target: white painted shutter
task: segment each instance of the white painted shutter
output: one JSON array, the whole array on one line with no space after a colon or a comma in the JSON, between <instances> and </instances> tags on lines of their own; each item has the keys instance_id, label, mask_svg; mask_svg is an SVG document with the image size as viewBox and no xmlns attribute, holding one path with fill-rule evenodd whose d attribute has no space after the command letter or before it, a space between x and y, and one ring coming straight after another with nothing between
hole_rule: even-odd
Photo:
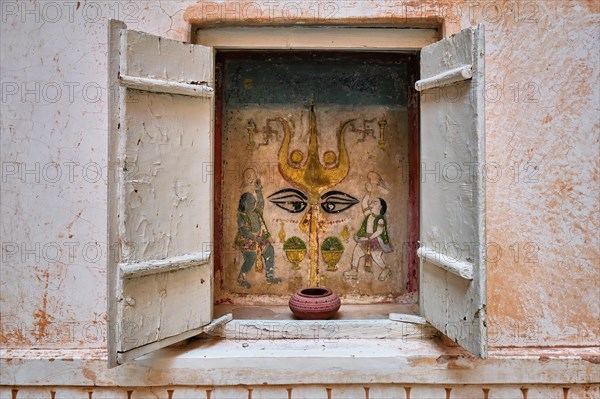
<instances>
[{"instance_id":1,"label":"white painted shutter","mask_svg":"<svg viewBox=\"0 0 600 399\"><path fill-rule=\"evenodd\" d=\"M108 278L109 332L108 339L109 363L111 367L154 350L201 333L212 320L212 226L213 184L212 180L214 99L212 85L214 81L214 54L212 48L178 42L130 30L120 21L111 21L109 37L109 165L113 173L108 185L109 268Z\"/></svg>"},{"instance_id":2,"label":"white painted shutter","mask_svg":"<svg viewBox=\"0 0 600 399\"><path fill-rule=\"evenodd\" d=\"M480 25L464 30L448 38L423 48L421 52L421 79L415 85L420 92L421 112L421 225L419 254L420 258L420 307L422 316L444 334L475 355L487 357L485 235L485 189L483 176L484 160L484 28Z\"/></svg>"}]
</instances>

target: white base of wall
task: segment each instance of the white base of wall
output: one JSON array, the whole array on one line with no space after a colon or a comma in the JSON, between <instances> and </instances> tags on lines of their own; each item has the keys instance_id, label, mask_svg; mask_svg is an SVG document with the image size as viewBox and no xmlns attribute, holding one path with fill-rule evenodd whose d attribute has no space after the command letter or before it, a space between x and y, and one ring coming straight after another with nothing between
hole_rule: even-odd
<instances>
[{"instance_id":1,"label":"white base of wall","mask_svg":"<svg viewBox=\"0 0 600 399\"><path fill-rule=\"evenodd\" d=\"M185 346L165 348L113 369L107 369L106 350L86 351L0 350L0 386L148 387L153 386L229 387L234 386L254 387L316 385L320 387L345 384L364 386L394 384L394 389L404 386L425 385L453 386L458 385L502 385L521 386L547 384L564 385L600 383L599 348L533 350L529 349L491 350L489 359L482 360L473 357L460 348L444 346L435 340L371 339L352 340L346 339L260 340L234 339L198 339ZM490 399L503 398L521 398L521 396L491 396ZM563 396L548 396L559 399Z\"/></svg>"}]
</instances>

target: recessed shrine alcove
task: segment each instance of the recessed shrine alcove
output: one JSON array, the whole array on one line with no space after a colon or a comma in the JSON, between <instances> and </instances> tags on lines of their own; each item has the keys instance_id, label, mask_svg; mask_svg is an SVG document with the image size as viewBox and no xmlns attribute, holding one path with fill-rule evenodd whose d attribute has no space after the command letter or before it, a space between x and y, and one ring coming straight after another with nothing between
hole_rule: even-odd
<instances>
[{"instance_id":1,"label":"recessed shrine alcove","mask_svg":"<svg viewBox=\"0 0 600 399\"><path fill-rule=\"evenodd\" d=\"M303 287L320 286L332 289L342 300L341 317L359 318L368 304L375 318L398 310L398 304L405 304L403 312L413 312L416 308L416 261L414 254L418 237L418 192L415 168L418 163L418 117L413 87L416 73L416 55L394 52L268 51L219 51L217 55L217 84L215 158L215 300L217 313L233 311L252 306L247 318L270 314L264 308L289 313L285 307L290 296Z\"/></svg>"}]
</instances>

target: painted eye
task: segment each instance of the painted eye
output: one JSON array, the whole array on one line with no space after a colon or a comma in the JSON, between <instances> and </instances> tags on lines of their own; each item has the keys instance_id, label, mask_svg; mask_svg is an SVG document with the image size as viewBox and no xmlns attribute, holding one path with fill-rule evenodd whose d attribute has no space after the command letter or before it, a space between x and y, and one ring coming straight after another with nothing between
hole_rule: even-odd
<instances>
[{"instance_id":1,"label":"painted eye","mask_svg":"<svg viewBox=\"0 0 600 399\"><path fill-rule=\"evenodd\" d=\"M324 212L332 214L342 212L350 208L355 205L359 202L356 198L350 195L343 192L337 191L330 191L321 196L321 206Z\"/></svg>"},{"instance_id":2,"label":"painted eye","mask_svg":"<svg viewBox=\"0 0 600 399\"><path fill-rule=\"evenodd\" d=\"M308 202L308 198L301 191L294 189L284 189L271 194L268 198L270 202L271 202L280 208L285 210L291 213L299 213L303 211L307 206Z\"/></svg>"}]
</instances>

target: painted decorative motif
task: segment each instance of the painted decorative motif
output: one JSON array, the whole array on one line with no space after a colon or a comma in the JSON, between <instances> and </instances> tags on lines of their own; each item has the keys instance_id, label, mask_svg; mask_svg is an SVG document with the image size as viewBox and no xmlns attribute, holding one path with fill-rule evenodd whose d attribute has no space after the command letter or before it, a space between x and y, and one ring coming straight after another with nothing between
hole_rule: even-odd
<instances>
[{"instance_id":1,"label":"painted decorative motif","mask_svg":"<svg viewBox=\"0 0 600 399\"><path fill-rule=\"evenodd\" d=\"M246 147L246 149L250 152L254 151L256 147L256 143L254 140L254 136L256 133L256 124L251 118L248 122L246 129L248 134L248 143Z\"/></svg>"},{"instance_id":2,"label":"painted decorative motif","mask_svg":"<svg viewBox=\"0 0 600 399\"><path fill-rule=\"evenodd\" d=\"M258 60L233 57L223 70L223 78L227 83L223 96L221 143L221 219L215 222L222 227L221 262L217 269L217 301L255 301L268 294L270 303L279 303L303 287L326 287L357 303L370 300L385 301L403 294L404 248L393 244L406 242L406 231L408 187L404 166L407 161L407 129L406 93L404 87L405 69L390 57L374 62L371 57L358 60L340 60L335 57L307 57L284 54ZM372 217L361 233L368 212L380 215L374 227ZM254 239L240 244L243 230L252 232ZM385 80L373 79L373 68L380 69ZM381 219L386 234L376 233ZM374 233L388 238L380 243ZM372 186L370 193L364 189L367 182ZM248 221L255 210L260 216ZM254 211L250 203L249 195L255 200Z\"/></svg>"},{"instance_id":3,"label":"painted decorative motif","mask_svg":"<svg viewBox=\"0 0 600 399\"><path fill-rule=\"evenodd\" d=\"M306 244L302 239L296 236L293 236L284 242L283 249L285 253L287 258L292 264L292 270L300 270L299 264L304 258L306 254L307 249Z\"/></svg>"},{"instance_id":4,"label":"painted decorative motif","mask_svg":"<svg viewBox=\"0 0 600 399\"><path fill-rule=\"evenodd\" d=\"M337 213L348 209L357 203L356 199L349 195L338 191L331 191L321 196L326 189L334 187L346 177L350 168L348 155L344 140L345 129L353 120L347 121L341 124L336 136L339 156L331 151L325 152L324 157L326 165L322 164L319 158L319 149L316 120L314 105L311 104L309 128L309 146L306 158L301 151L295 150L290 154L291 129L287 120L281 119L284 131L284 137L279 152L279 171L284 179L301 190L288 189L279 191L271 196L271 201L278 206L292 213L302 212L308 205L308 209L300 223L309 225L309 258L310 262L309 277L309 285L313 287L319 285L319 270L318 259L320 208L327 213ZM288 197L285 193L291 193ZM308 193L308 198L304 193Z\"/></svg>"},{"instance_id":5,"label":"painted decorative motif","mask_svg":"<svg viewBox=\"0 0 600 399\"><path fill-rule=\"evenodd\" d=\"M262 272L264 262L266 269L266 280L268 284L279 283L283 280L274 276L274 250L270 240L271 236L268 230L263 217L264 203L261 181L258 178L255 182L255 195L249 192L243 193L239 199L237 220L238 230L235 240L235 246L242 252L243 262L237 280L239 284L246 289L251 288L251 284L246 280L246 274L250 272L254 265L257 272Z\"/></svg>"},{"instance_id":6,"label":"painted decorative motif","mask_svg":"<svg viewBox=\"0 0 600 399\"><path fill-rule=\"evenodd\" d=\"M303 212L306 208L308 204L308 199L304 193L298 190L294 189L284 189L271 194L268 198L271 202L280 208L290 213L299 213Z\"/></svg>"},{"instance_id":7,"label":"painted decorative motif","mask_svg":"<svg viewBox=\"0 0 600 399\"><path fill-rule=\"evenodd\" d=\"M385 216L387 211L387 202L382 198L375 195L378 188L388 193L389 189L379 174L371 171L368 175L368 181L365 186L366 192L361 202L361 206L363 211L364 216L359 229L354 237L356 243L353 252L350 270L344 272L344 279L357 279L358 275L358 270L361 259L364 259L364 265L365 271L372 273L372 267L373 261L380 269L378 280L383 281L387 279L392 273L391 269L387 266L383 258L383 253L388 253L393 251L390 244L387 221Z\"/></svg>"},{"instance_id":8,"label":"painted decorative motif","mask_svg":"<svg viewBox=\"0 0 600 399\"><path fill-rule=\"evenodd\" d=\"M348 242L350 235L350 234L349 230L348 225L345 225L340 235L345 242Z\"/></svg>"},{"instance_id":9,"label":"painted decorative motif","mask_svg":"<svg viewBox=\"0 0 600 399\"><path fill-rule=\"evenodd\" d=\"M337 271L338 269L337 265L341 258L344 250L344 247L340 239L336 237L330 236L325 239L321 245L321 254L325 262L328 266L327 271Z\"/></svg>"},{"instance_id":10,"label":"painted decorative motif","mask_svg":"<svg viewBox=\"0 0 600 399\"><path fill-rule=\"evenodd\" d=\"M378 144L379 148L384 149L385 149L385 128L387 124L387 122L384 117L383 119L378 122L379 128L379 137Z\"/></svg>"},{"instance_id":11,"label":"painted decorative motif","mask_svg":"<svg viewBox=\"0 0 600 399\"><path fill-rule=\"evenodd\" d=\"M320 204L323 211L330 214L336 214L345 211L359 202L356 198L350 195L340 191L330 191L323 195L320 199Z\"/></svg>"},{"instance_id":12,"label":"painted decorative motif","mask_svg":"<svg viewBox=\"0 0 600 399\"><path fill-rule=\"evenodd\" d=\"M284 226L285 224L284 222L280 222L280 229L278 234L280 243L284 243L286 239L286 234Z\"/></svg>"},{"instance_id":13,"label":"painted decorative motif","mask_svg":"<svg viewBox=\"0 0 600 399\"><path fill-rule=\"evenodd\" d=\"M345 178L350 168L348 155L344 139L344 130L353 120L342 123L337 133L338 157L331 151L327 152L328 166L323 166L319 158L319 149L316 120L314 105L311 104L309 128L309 146L306 160L303 164L304 154L298 150L294 150L288 158L290 143L292 135L290 125L285 119L281 119L284 130L284 138L279 151L279 171L285 180L308 193L309 201L312 205L316 204L320 195L324 190L335 186Z\"/></svg>"}]
</instances>

